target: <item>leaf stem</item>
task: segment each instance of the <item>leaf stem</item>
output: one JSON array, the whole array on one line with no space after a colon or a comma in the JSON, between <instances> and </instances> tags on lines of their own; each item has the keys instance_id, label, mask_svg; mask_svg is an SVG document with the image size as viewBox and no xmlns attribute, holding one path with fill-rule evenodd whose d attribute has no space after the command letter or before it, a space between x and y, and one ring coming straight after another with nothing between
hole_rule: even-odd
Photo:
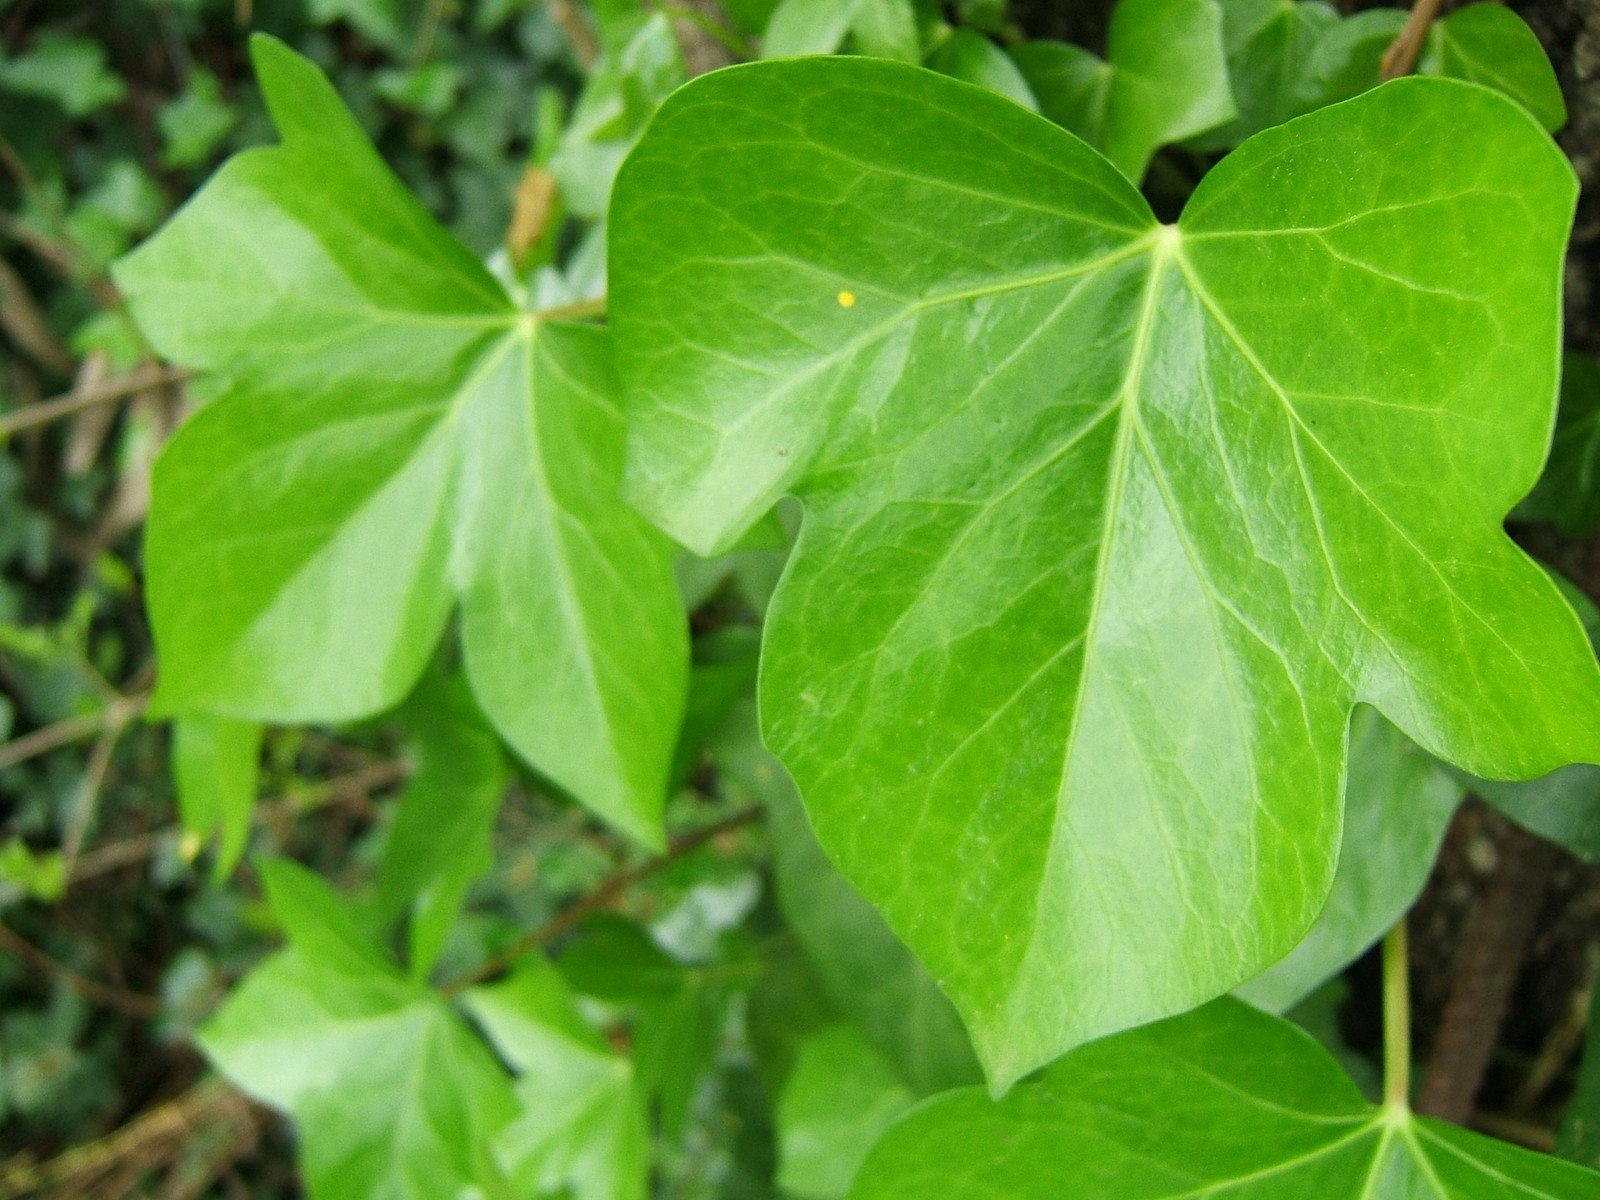
<instances>
[{"instance_id":1,"label":"leaf stem","mask_svg":"<svg viewBox=\"0 0 1600 1200\"><path fill-rule=\"evenodd\" d=\"M1410 1106L1411 1040L1410 1021L1409 966L1406 921L1403 916L1385 937L1382 952L1383 978L1384 1078L1384 1104L1390 1110L1407 1111Z\"/></svg>"},{"instance_id":2,"label":"leaf stem","mask_svg":"<svg viewBox=\"0 0 1600 1200\"><path fill-rule=\"evenodd\" d=\"M606 310L606 301L604 297L567 304L542 310L534 314L538 321L580 320L605 316Z\"/></svg>"},{"instance_id":3,"label":"leaf stem","mask_svg":"<svg viewBox=\"0 0 1600 1200\"><path fill-rule=\"evenodd\" d=\"M717 822L683 834L673 839L663 854L617 872L604 880L593 890L468 973L444 985L441 990L446 997L454 997L471 986L506 970L528 953L571 931L588 915L605 909L617 901L634 885L654 875L695 850L725 835L763 820L766 812L760 805L754 805Z\"/></svg>"},{"instance_id":4,"label":"leaf stem","mask_svg":"<svg viewBox=\"0 0 1600 1200\"><path fill-rule=\"evenodd\" d=\"M1398 35L1382 57L1380 70L1382 82L1386 82L1410 74L1421 55L1431 26L1441 8L1441 0L1414 0L1408 19Z\"/></svg>"}]
</instances>

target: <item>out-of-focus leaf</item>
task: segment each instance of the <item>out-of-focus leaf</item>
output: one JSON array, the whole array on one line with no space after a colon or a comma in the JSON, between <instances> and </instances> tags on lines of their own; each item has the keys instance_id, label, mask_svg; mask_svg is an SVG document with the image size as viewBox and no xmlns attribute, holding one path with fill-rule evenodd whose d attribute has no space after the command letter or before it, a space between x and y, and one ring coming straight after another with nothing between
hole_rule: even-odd
<instances>
[{"instance_id":1,"label":"out-of-focus leaf","mask_svg":"<svg viewBox=\"0 0 1600 1200\"><path fill-rule=\"evenodd\" d=\"M647 1191L650 1147L645 1108L631 1064L608 1047L582 1018L560 974L542 957L531 956L503 983L474 988L465 995L466 1005L499 1051L520 1075L515 1087L520 1112L495 1141L495 1152L518 1196L568 1195L574 1200L642 1200Z\"/></svg>"},{"instance_id":2,"label":"out-of-focus leaf","mask_svg":"<svg viewBox=\"0 0 1600 1200\"><path fill-rule=\"evenodd\" d=\"M1158 148L1232 120L1236 115L1223 44L1221 6L1214 0L1120 0L1112 14L1106 60L1068 43L1042 40L1024 43L1010 51L1045 116L1089 141L1135 182L1142 178L1152 155Z\"/></svg>"},{"instance_id":3,"label":"out-of-focus leaf","mask_svg":"<svg viewBox=\"0 0 1600 1200\"><path fill-rule=\"evenodd\" d=\"M1600 360L1574 353L1565 356L1559 413L1551 451L1541 479L1514 514L1520 519L1550 522L1571 538L1585 537L1600 524Z\"/></svg>"},{"instance_id":4,"label":"out-of-focus leaf","mask_svg":"<svg viewBox=\"0 0 1600 1200\"><path fill-rule=\"evenodd\" d=\"M433 993L405 978L356 927L345 901L309 872L283 864L270 864L264 870L274 911L290 935L291 948L267 960L249 975L200 1034L201 1045L220 1070L247 1093L292 1115L298 1133L302 1168L312 1200L434 1200L471 1194L499 1199L507 1194L489 1146L520 1109L505 1073L455 1012Z\"/></svg>"},{"instance_id":5,"label":"out-of-focus leaf","mask_svg":"<svg viewBox=\"0 0 1600 1200\"><path fill-rule=\"evenodd\" d=\"M927 55L926 64L932 70L1000 94L1029 110L1037 112L1039 105L1018 65L990 39L971 30L957 29Z\"/></svg>"},{"instance_id":6,"label":"out-of-focus leaf","mask_svg":"<svg viewBox=\"0 0 1600 1200\"><path fill-rule=\"evenodd\" d=\"M896 1117L913 1103L913 1095L889 1065L853 1024L838 1024L820 1032L803 1044L780 1098L776 1115L779 1150L778 1186L801 1200L842 1200L876 1138Z\"/></svg>"},{"instance_id":7,"label":"out-of-focus leaf","mask_svg":"<svg viewBox=\"0 0 1600 1200\"><path fill-rule=\"evenodd\" d=\"M213 876L219 881L231 874L247 846L258 788L263 727L259 723L227 717L195 714L174 720L172 762L181 821L192 849L196 851L215 834L219 835Z\"/></svg>"},{"instance_id":8,"label":"out-of-focus leaf","mask_svg":"<svg viewBox=\"0 0 1600 1200\"><path fill-rule=\"evenodd\" d=\"M72 117L81 118L122 99L126 90L121 78L109 67L104 44L96 39L45 34L39 37L30 51L13 58L0 60L0 90L36 96L53 101Z\"/></svg>"},{"instance_id":9,"label":"out-of-focus leaf","mask_svg":"<svg viewBox=\"0 0 1600 1200\"><path fill-rule=\"evenodd\" d=\"M379 870L374 906L377 921L389 923L410 907L409 966L413 977L423 978L436 962L471 884L493 867L492 829L506 785L506 769L498 741L488 728L463 678L427 676L400 714L408 733L408 752L415 769L399 798Z\"/></svg>"},{"instance_id":10,"label":"out-of-focus leaf","mask_svg":"<svg viewBox=\"0 0 1600 1200\"><path fill-rule=\"evenodd\" d=\"M193 167L207 162L222 141L239 123L239 112L222 98L217 77L203 68L196 67L190 73L185 91L161 107L157 114L157 123L164 144L163 160L168 167Z\"/></svg>"}]
</instances>

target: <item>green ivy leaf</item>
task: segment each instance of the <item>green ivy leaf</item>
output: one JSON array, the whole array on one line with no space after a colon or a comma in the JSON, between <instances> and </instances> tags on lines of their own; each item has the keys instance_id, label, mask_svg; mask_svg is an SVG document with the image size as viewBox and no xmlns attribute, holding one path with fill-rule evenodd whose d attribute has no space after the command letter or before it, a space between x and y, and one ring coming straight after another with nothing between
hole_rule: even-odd
<instances>
[{"instance_id":1,"label":"green ivy leaf","mask_svg":"<svg viewBox=\"0 0 1600 1200\"><path fill-rule=\"evenodd\" d=\"M1219 1200L1412 1200L1578 1200L1598 1194L1600 1174L1395 1108L1372 1108L1316 1042L1294 1026L1227 999L1191 1014L1078 1050L998 1104L976 1088L931 1100L890 1130L874 1149L850 1193L852 1200L899 1200L910 1195L937 1195L947 1200L1128 1200L1181 1200L1202 1196Z\"/></svg>"},{"instance_id":2,"label":"green ivy leaf","mask_svg":"<svg viewBox=\"0 0 1600 1200\"><path fill-rule=\"evenodd\" d=\"M258 787L263 729L259 723L224 717L192 715L174 721L172 763L181 822L196 851L215 834L220 834L213 878L219 881L230 875L247 848Z\"/></svg>"},{"instance_id":3,"label":"green ivy leaf","mask_svg":"<svg viewBox=\"0 0 1600 1200\"><path fill-rule=\"evenodd\" d=\"M1532 833L1563 846L1573 854L1588 861L1600 861L1600 767L1584 762L1563 767L1537 779L1518 782L1490 780L1462 775L1467 789ZM1580 589L1564 578L1551 574L1583 623L1593 645L1600 645L1600 611Z\"/></svg>"},{"instance_id":4,"label":"green ivy leaf","mask_svg":"<svg viewBox=\"0 0 1600 1200\"><path fill-rule=\"evenodd\" d=\"M1221 8L1215 0L1121 0L1112 12L1107 61L1078 46L1047 40L1028 42L1010 51L1045 116L1080 136L1101 151L1133 181L1140 181L1156 149L1230 121L1236 116L1223 45Z\"/></svg>"},{"instance_id":5,"label":"green ivy leaf","mask_svg":"<svg viewBox=\"0 0 1600 1200\"><path fill-rule=\"evenodd\" d=\"M1534 33L1515 11L1496 3L1474 3L1451 13L1433 24L1418 67L1419 72L1466 80L1497 90L1527 108L1546 129L1553 132L1566 124L1567 114L1564 99L1553 67Z\"/></svg>"},{"instance_id":6,"label":"green ivy leaf","mask_svg":"<svg viewBox=\"0 0 1600 1200\"><path fill-rule=\"evenodd\" d=\"M185 425L158 462L146 552L153 620L163 662L158 701L168 711L210 711L281 722L349 720L389 708L411 689L458 602L468 678L490 721L534 766L630 834L658 844L661 805L686 683L686 638L666 544L615 497L623 442L604 331L520 314L480 265L428 217L379 160L323 76L277 41L257 37L252 50L283 144L235 156L162 232L118 266L115 276L156 346L173 361L226 375L232 386Z\"/></svg>"},{"instance_id":7,"label":"green ivy leaf","mask_svg":"<svg viewBox=\"0 0 1600 1200\"><path fill-rule=\"evenodd\" d=\"M157 123L163 142L163 162L170 167L192 167L206 162L219 144L239 124L240 112L222 98L219 81L214 74L197 66L190 73L186 89L181 95L163 105L157 113Z\"/></svg>"},{"instance_id":8,"label":"green ivy leaf","mask_svg":"<svg viewBox=\"0 0 1600 1200\"><path fill-rule=\"evenodd\" d=\"M794 774L822 845L930 969L966 1019L992 1081L1003 1085L1081 1041L1194 1006L1280 959L1310 926L1334 875L1349 711L1370 702L1428 750L1480 774L1526 777L1600 753L1600 676L1579 625L1549 580L1503 534L1502 515L1536 478L1553 409L1562 250L1575 195L1566 161L1523 111L1483 89L1441 80L1405 80L1260 135L1206 176L1176 227L1160 226L1130 182L1075 137L989 94L890 63L840 59L752 65L695 81L668 102L622 173L612 211L611 312L631 404L631 496L665 528L702 555L727 547L785 492L803 500L807 521L768 619L761 686L764 737Z\"/></svg>"},{"instance_id":9,"label":"green ivy leaf","mask_svg":"<svg viewBox=\"0 0 1600 1200\"><path fill-rule=\"evenodd\" d=\"M1565 357L1559 412L1550 456L1539 483L1515 512L1518 519L1550 522L1570 538L1583 538L1600 525L1600 361L1577 353Z\"/></svg>"},{"instance_id":10,"label":"green ivy leaf","mask_svg":"<svg viewBox=\"0 0 1600 1200\"><path fill-rule=\"evenodd\" d=\"M1307 93L1312 83L1337 68L1317 62L1319 46L1342 26L1338 11L1320 0L1222 0L1225 47L1229 74L1238 114L1233 122L1192 140L1194 148L1209 151L1231 148L1255 133L1317 108L1318 98Z\"/></svg>"},{"instance_id":11,"label":"green ivy leaf","mask_svg":"<svg viewBox=\"0 0 1600 1200\"><path fill-rule=\"evenodd\" d=\"M487 1147L518 1110L507 1076L465 1024L439 997L402 978L392 963L357 930L341 897L303 869L279 862L263 869L274 909L288 931L293 945L253 970L199 1035L201 1045L218 1069L250 1095L293 1116L299 1138L301 1165L313 1200L430 1200L470 1192L498 1198L506 1194Z\"/></svg>"},{"instance_id":12,"label":"green ivy leaf","mask_svg":"<svg viewBox=\"0 0 1600 1200\"><path fill-rule=\"evenodd\" d=\"M594 220L603 219L615 174L659 102L686 79L681 54L669 17L659 12L618 21L608 30L606 50L588 78L549 166L560 186L562 198L576 216Z\"/></svg>"},{"instance_id":13,"label":"green ivy leaf","mask_svg":"<svg viewBox=\"0 0 1600 1200\"><path fill-rule=\"evenodd\" d=\"M46 34L40 37L28 53L9 59L0 58L0 90L47 99L59 105L71 118L82 118L123 99L126 89L124 82L108 65L105 45L93 39Z\"/></svg>"},{"instance_id":14,"label":"green ivy leaf","mask_svg":"<svg viewBox=\"0 0 1600 1200\"><path fill-rule=\"evenodd\" d=\"M800 1047L795 1065L776 1107L779 1164L776 1181L784 1193L807 1200L841 1200L869 1151L883 1130L914 1101L912 1095L873 1046L852 1024L840 1023L815 1034Z\"/></svg>"},{"instance_id":15,"label":"green ivy leaf","mask_svg":"<svg viewBox=\"0 0 1600 1200\"><path fill-rule=\"evenodd\" d=\"M979 1081L980 1072L969 1041L953 1008L928 974L871 907L832 866L812 835L798 799L778 763L771 762L771 785L766 801L773 831L775 880L779 904L836 1007L852 1018L919 1096Z\"/></svg>"},{"instance_id":16,"label":"green ivy leaf","mask_svg":"<svg viewBox=\"0 0 1600 1200\"><path fill-rule=\"evenodd\" d=\"M644 1102L636 1086L632 1064L606 1046L582 1018L561 977L545 959L531 956L503 983L475 988L464 996L468 1007L500 1052L521 1076L515 1087L520 1113L498 1138L495 1149L518 1196L562 1195L577 1200L642 1200L646 1196L650 1163L650 1138Z\"/></svg>"},{"instance_id":17,"label":"green ivy leaf","mask_svg":"<svg viewBox=\"0 0 1600 1200\"><path fill-rule=\"evenodd\" d=\"M926 65L934 71L989 90L1006 97L1029 110L1038 111L1039 105L1017 64L987 37L967 29L956 29L927 55Z\"/></svg>"},{"instance_id":18,"label":"green ivy leaf","mask_svg":"<svg viewBox=\"0 0 1600 1200\"><path fill-rule=\"evenodd\" d=\"M391 49L397 49L405 43L406 35L402 27L399 0L309 0L309 14L314 22L323 26L339 20L346 21L364 36L376 44Z\"/></svg>"},{"instance_id":19,"label":"green ivy leaf","mask_svg":"<svg viewBox=\"0 0 1600 1200\"><path fill-rule=\"evenodd\" d=\"M1409 911L1426 882L1449 824L1463 797L1463 786L1374 711L1365 708L1357 711L1352 724L1345 795L1345 819L1339 863L1326 904L1304 939L1289 955L1235 991L1238 996L1270 1012L1285 1013L1372 946Z\"/></svg>"}]
</instances>

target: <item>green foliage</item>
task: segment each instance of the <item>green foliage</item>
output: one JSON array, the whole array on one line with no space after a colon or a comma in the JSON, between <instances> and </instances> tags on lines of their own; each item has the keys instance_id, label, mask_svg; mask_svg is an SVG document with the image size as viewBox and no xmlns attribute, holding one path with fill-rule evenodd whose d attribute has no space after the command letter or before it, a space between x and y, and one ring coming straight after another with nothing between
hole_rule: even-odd
<instances>
[{"instance_id":1,"label":"green foliage","mask_svg":"<svg viewBox=\"0 0 1600 1200\"><path fill-rule=\"evenodd\" d=\"M1038 102L1041 113L1089 142L1137 184L1156 149L1232 120L1237 115L1222 44L1222 10L1216 0L1124 0L1113 10L1107 61L1070 43L1043 41L1027 42L1011 51Z\"/></svg>"},{"instance_id":2,"label":"green foliage","mask_svg":"<svg viewBox=\"0 0 1600 1200\"><path fill-rule=\"evenodd\" d=\"M683 626L664 544L612 495L621 439L603 333L518 312L499 285L416 205L378 160L323 78L275 41L257 40L255 57L283 144L233 160L162 234L118 266L116 277L154 341L173 361L225 371L229 391L184 428L158 469L147 557L156 637L164 655L160 702L170 711L206 710L265 720L338 720L366 716L394 705L414 684L458 601L467 674L490 720L535 766L636 837L654 842L684 685ZM368 574L391 582L358 610L338 597ZM217 499L203 506L185 503L198 490Z\"/></svg>"},{"instance_id":3,"label":"green foliage","mask_svg":"<svg viewBox=\"0 0 1600 1200\"><path fill-rule=\"evenodd\" d=\"M1591 1172L1392 1107L1372 1108L1307 1034L1224 999L1193 1013L1078 1050L997 1104L977 1089L951 1093L920 1108L879 1141L850 1194L853 1200L888 1200L909 1195L936 1194L955 1200L1050 1200L1063 1195L1098 1200L1136 1195L1167 1200L1189 1197L1429 1197L1435 1200L1575 1200L1593 1195L1599 1178Z\"/></svg>"},{"instance_id":4,"label":"green foliage","mask_svg":"<svg viewBox=\"0 0 1600 1200\"><path fill-rule=\"evenodd\" d=\"M1594 360L1570 355L1556 417L1562 263L1576 186L1550 136L1567 111L1532 29L1502 5L1471 4L1432 22L1412 79L1378 85L1405 12L1281 0L1127 0L1056 13L996 0L731 0L727 3L352 0L13 5L0 32L0 235L19 256L0 270L0 418L0 666L0 939L0 1197L138 1194L324 1200L950 1200L1586 1197L1596 1193L1597 1049L1574 1080L1549 1067L1576 1030L1518 1031L1485 1099L1560 1135L1567 1164L1412 1115L1408 1004L1403 936L1384 942L1382 1075L1367 953L1437 879L1457 904L1463 874L1433 868L1467 792L1583 858L1600 855L1600 684L1592 603L1517 543L1596 588L1584 539L1596 526ZM1108 18L1103 46L1031 39L1045 20ZM286 1115L292 1142L239 1100L235 1088Z\"/></svg>"},{"instance_id":5,"label":"green foliage","mask_svg":"<svg viewBox=\"0 0 1600 1200\"><path fill-rule=\"evenodd\" d=\"M1523 113L1483 90L1435 81L1407 81L1259 135L1205 178L1176 227L1158 226L1138 192L1079 141L997 99L890 64L825 60L748 68L696 82L669 101L623 172L612 207L611 314L623 384L634 398L629 494L654 520L701 554L723 550L784 492L807 504L804 534L771 612L763 654L763 733L797 780L824 848L932 970L964 1016L992 1079L1003 1086L1081 1041L1191 1007L1283 957L1327 896L1337 850L1345 729L1353 702L1371 702L1430 750L1481 774L1529 776L1600 750L1584 714L1600 699L1600 677L1579 626L1547 578L1505 539L1497 520L1534 480L1551 416L1559 254L1574 195L1569 168ZM1432 131L1456 122L1494 152L1468 165Z\"/></svg>"}]
</instances>

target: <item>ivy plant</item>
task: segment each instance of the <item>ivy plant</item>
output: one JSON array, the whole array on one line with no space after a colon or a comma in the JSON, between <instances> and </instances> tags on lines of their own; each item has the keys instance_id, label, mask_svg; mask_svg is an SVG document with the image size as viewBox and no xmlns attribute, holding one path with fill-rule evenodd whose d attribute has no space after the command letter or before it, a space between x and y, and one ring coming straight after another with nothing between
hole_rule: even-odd
<instances>
[{"instance_id":1,"label":"ivy plant","mask_svg":"<svg viewBox=\"0 0 1600 1200\"><path fill-rule=\"evenodd\" d=\"M1570 358L1558 427L1562 277L1578 184L1550 133L1566 116L1548 63L1509 11L1475 4L1432 24L1414 77L1379 83L1404 14L1252 0L1121 0L1104 51L1022 38L999 4L784 0L704 12L614 2L562 15L588 70L569 120L548 91L522 181L544 204L528 241L481 261L404 188L323 73L280 41L257 36L251 54L278 140L236 155L113 276L153 348L194 375L202 401L157 463L143 562L160 667L152 714L171 718L187 859L213 840L219 881L246 853L269 725L386 729L405 775L348 892L285 857L257 857L266 920L287 940L234 988L197 1037L225 1077L294 1119L305 1182L315 1200L758 1198L1306 1197L1575 1200L1600 1193L1596 1173L1413 1114L1405 921L1467 790L1578 853L1595 854L1600 684L1583 599L1507 536L1508 513L1585 533L1595 524L1593 363ZM1383 941L1381 1100L1285 1016ZM558 812L574 843L528 872L590 883L570 909L513 904L521 929L475 905L514 818ZM398 42L398 5L322 5L379 45ZM687 81L686 26L748 62ZM1594 1058L1567 1133L1568 1154L1593 1159ZM444 111L454 86L412 79L393 93ZM1139 188L1147 174L1184 202L1168 222ZM755 857L715 853L760 823ZM650 901L612 912L644 880L661 881Z\"/></svg>"},{"instance_id":2,"label":"ivy plant","mask_svg":"<svg viewBox=\"0 0 1600 1200\"><path fill-rule=\"evenodd\" d=\"M1370 702L1427 749L1481 775L1530 776L1596 754L1600 676L1580 625L1547 576L1507 540L1499 521L1537 477L1554 400L1560 254L1575 200L1570 168L1525 111L1482 89L1441 80L1405 80L1257 135L1206 176L1176 225L1161 225L1129 181L1075 138L995 96L889 63L826 59L731 70L693 83L669 100L619 177L612 209L610 318L632 418L628 495L659 524L702 554L725 549L784 493L804 500L807 520L768 622L762 662L763 732L795 777L824 848L926 963L962 1012L992 1080L1001 1087L1086 1040L1194 1006L1284 956L1323 905L1336 863L1349 711ZM1438 129L1470 130L1485 154L1466 163Z\"/></svg>"}]
</instances>

